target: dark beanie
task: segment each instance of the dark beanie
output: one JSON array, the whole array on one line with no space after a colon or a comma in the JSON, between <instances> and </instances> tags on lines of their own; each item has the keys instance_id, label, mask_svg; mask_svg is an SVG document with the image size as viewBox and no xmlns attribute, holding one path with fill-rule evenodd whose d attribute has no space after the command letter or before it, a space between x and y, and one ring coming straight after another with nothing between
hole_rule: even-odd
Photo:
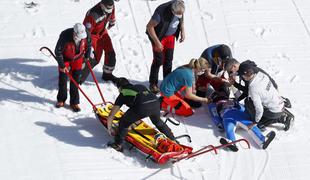
<instances>
[{"instance_id":1,"label":"dark beanie","mask_svg":"<svg viewBox=\"0 0 310 180\"><path fill-rule=\"evenodd\" d=\"M221 45L217 48L217 52L219 56L224 62L228 60L232 57L232 54L230 49L227 45L223 44Z\"/></svg>"},{"instance_id":2,"label":"dark beanie","mask_svg":"<svg viewBox=\"0 0 310 180\"><path fill-rule=\"evenodd\" d=\"M119 77L121 78L117 78L115 81L115 83L118 89L119 88L126 86L127 85L131 83L128 81L129 80L123 77Z\"/></svg>"},{"instance_id":3,"label":"dark beanie","mask_svg":"<svg viewBox=\"0 0 310 180\"><path fill-rule=\"evenodd\" d=\"M241 76L245 74L254 74L258 73L259 70L258 69L256 64L255 63L255 62L249 60L245 60L247 61L242 62L239 67L238 72L239 75Z\"/></svg>"}]
</instances>

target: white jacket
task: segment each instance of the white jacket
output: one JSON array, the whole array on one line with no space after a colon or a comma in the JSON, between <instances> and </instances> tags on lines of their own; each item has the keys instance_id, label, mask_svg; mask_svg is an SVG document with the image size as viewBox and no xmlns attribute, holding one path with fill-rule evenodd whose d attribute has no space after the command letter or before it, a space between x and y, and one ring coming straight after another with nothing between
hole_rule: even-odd
<instances>
[{"instance_id":1,"label":"white jacket","mask_svg":"<svg viewBox=\"0 0 310 180\"><path fill-rule=\"evenodd\" d=\"M275 113L282 112L282 108L284 107L284 102L278 91L275 89L270 80L268 76L261 72L258 72L252 80L249 85L249 97L251 97L252 101L253 101L256 113L255 116L255 121L257 122L262 118L264 110L264 107L269 109L270 111Z\"/></svg>"}]
</instances>

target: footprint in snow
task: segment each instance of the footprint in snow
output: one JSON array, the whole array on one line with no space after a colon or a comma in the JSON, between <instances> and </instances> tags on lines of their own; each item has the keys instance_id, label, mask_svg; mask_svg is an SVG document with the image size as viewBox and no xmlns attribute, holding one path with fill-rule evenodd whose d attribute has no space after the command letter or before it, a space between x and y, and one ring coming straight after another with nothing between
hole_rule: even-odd
<instances>
[{"instance_id":1,"label":"footprint in snow","mask_svg":"<svg viewBox=\"0 0 310 180\"><path fill-rule=\"evenodd\" d=\"M35 2L31 1L32 2L24 2L24 8L28 14L29 13L30 15L34 15L38 13L39 11L39 4Z\"/></svg>"}]
</instances>

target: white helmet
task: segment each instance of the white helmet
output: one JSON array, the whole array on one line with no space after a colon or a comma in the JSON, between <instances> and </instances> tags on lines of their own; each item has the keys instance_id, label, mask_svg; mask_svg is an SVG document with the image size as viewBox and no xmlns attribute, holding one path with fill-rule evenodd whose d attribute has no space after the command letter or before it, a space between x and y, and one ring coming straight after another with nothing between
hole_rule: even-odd
<instances>
[{"instance_id":1,"label":"white helmet","mask_svg":"<svg viewBox=\"0 0 310 180\"><path fill-rule=\"evenodd\" d=\"M76 23L73 28L74 30L74 36L79 39L84 39L88 36L87 35L86 31L85 26L80 23Z\"/></svg>"}]
</instances>

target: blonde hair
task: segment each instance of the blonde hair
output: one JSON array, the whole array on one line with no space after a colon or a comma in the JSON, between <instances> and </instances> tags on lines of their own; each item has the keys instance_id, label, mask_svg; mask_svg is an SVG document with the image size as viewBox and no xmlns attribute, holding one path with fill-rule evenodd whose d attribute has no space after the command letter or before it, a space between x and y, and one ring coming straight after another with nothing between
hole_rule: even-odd
<instances>
[{"instance_id":1,"label":"blonde hair","mask_svg":"<svg viewBox=\"0 0 310 180\"><path fill-rule=\"evenodd\" d=\"M206 59L205 59L201 57L198 59L194 59L196 58L191 59L188 65L186 66L192 69L208 69L209 65Z\"/></svg>"}]
</instances>

